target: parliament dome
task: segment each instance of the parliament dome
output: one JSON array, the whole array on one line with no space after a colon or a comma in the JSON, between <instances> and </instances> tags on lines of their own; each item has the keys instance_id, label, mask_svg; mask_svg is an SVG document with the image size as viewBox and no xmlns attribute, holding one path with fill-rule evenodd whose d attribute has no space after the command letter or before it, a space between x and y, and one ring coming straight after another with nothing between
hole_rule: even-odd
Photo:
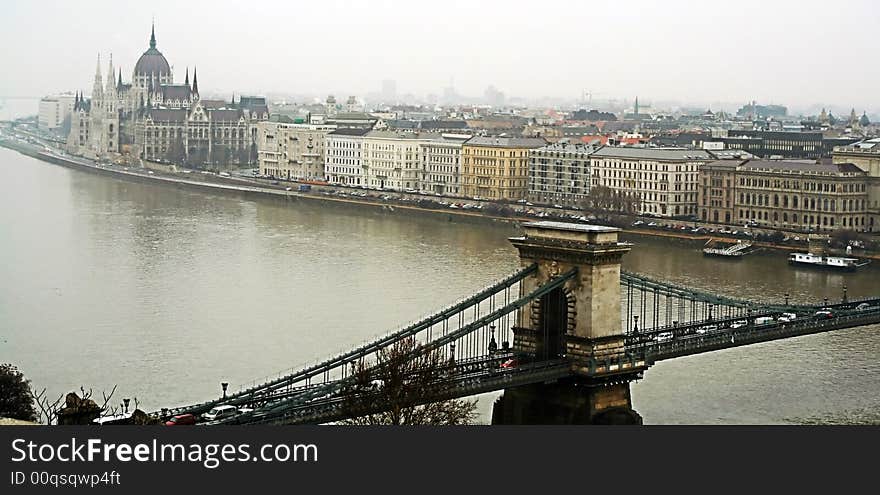
<instances>
[{"instance_id":1,"label":"parliament dome","mask_svg":"<svg viewBox=\"0 0 880 495\"><path fill-rule=\"evenodd\" d=\"M134 72L136 76L140 75L149 76L153 74L160 75L171 75L170 65L161 52L156 49L156 42L154 28L151 33L150 46L148 50L143 53L136 63Z\"/></svg>"}]
</instances>

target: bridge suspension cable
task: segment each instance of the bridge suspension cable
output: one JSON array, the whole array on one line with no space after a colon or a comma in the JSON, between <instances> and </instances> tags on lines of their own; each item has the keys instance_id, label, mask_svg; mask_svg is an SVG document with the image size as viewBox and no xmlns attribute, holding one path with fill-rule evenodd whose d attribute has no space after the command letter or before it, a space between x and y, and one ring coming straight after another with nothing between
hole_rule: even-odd
<instances>
[{"instance_id":1,"label":"bridge suspension cable","mask_svg":"<svg viewBox=\"0 0 880 495\"><path fill-rule=\"evenodd\" d=\"M281 389L287 389L288 393L313 388L311 380L319 376L326 383L334 372L345 374L347 366L377 352L404 338L411 337L427 330L429 334L433 326L444 323L451 318L473 308L477 308L500 293L506 291L529 276L537 272L538 264L531 264L506 278L456 303L413 324L350 351L286 375L240 391L222 398L193 405L167 410L163 415L186 413L202 413L219 404L234 404L245 403L257 396L269 396ZM294 388L294 384L305 382L302 386Z\"/></svg>"}]
</instances>

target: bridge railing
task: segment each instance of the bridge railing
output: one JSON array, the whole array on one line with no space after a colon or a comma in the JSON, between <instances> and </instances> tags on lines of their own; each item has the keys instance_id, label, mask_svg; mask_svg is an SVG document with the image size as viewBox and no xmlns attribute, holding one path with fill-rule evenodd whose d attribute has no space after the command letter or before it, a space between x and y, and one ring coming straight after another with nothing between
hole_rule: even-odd
<instances>
[{"instance_id":1,"label":"bridge railing","mask_svg":"<svg viewBox=\"0 0 880 495\"><path fill-rule=\"evenodd\" d=\"M839 329L880 323L880 305L875 310L846 312L829 318L823 315L806 317L788 322L777 322L759 325L754 323L744 327L722 329L718 331L674 337L667 340L636 343L626 346L630 350L644 353L650 363L661 360L726 348Z\"/></svg>"},{"instance_id":2,"label":"bridge railing","mask_svg":"<svg viewBox=\"0 0 880 495\"><path fill-rule=\"evenodd\" d=\"M496 333L497 325L503 325L504 332L509 333L516 323L509 316L518 309L560 287L576 275L578 269L572 269L564 274L535 289L530 293L482 315L475 311L475 319L456 329L445 332L426 342L421 342L412 350L401 356L399 360L406 360L435 351L441 351L445 358L460 359L478 358L489 353L494 343L497 347ZM355 378L348 376L308 390L272 405L272 409L284 409L312 401L320 397L337 394L346 383L352 383ZM379 360L373 360L373 364L368 367L368 371L379 374L383 365L377 364Z\"/></svg>"},{"instance_id":3,"label":"bridge railing","mask_svg":"<svg viewBox=\"0 0 880 495\"><path fill-rule=\"evenodd\" d=\"M376 361L380 353L406 338L412 338L424 345L465 326L472 328L459 344L459 354L471 356L477 355L476 351L480 340L488 342L490 336L498 342L510 341L510 328L516 324L507 314L497 320L495 328L488 324L481 330L482 336L478 338L470 335L474 330L471 323L476 320L484 320L482 316L518 296L520 282L537 271L537 265L533 264L481 291L419 321L335 357L317 362L296 371L284 372L269 377L263 382L253 384L225 397L189 406L166 410L163 414L168 415L184 412L197 413L204 412L218 404L243 400L256 400L263 396L273 396L283 389L285 396L297 391L320 393L315 384L325 384L346 378L350 375L352 366L367 361ZM453 352L454 343L450 342L451 346L441 352Z\"/></svg>"}]
</instances>

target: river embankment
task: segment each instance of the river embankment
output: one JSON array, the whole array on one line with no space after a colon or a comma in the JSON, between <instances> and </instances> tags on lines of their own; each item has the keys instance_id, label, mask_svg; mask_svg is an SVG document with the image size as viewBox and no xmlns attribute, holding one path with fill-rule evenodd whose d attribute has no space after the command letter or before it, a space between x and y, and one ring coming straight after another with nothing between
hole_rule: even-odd
<instances>
[{"instance_id":1,"label":"river embankment","mask_svg":"<svg viewBox=\"0 0 880 495\"><path fill-rule=\"evenodd\" d=\"M320 202L324 205L345 208L369 208L382 213L393 214L441 216L448 221L505 223L516 224L538 220L572 221L570 217L579 217L583 212L537 206L528 207L529 215L511 214L512 209L508 208L506 214L496 215L482 209L490 202L447 198L448 201L465 200L473 208L453 207L442 198L395 192L388 194L368 194L356 188L345 188L338 186L310 186L310 191L299 191L295 182L273 184L268 181L187 170L177 171L112 164L102 164L80 157L73 156L14 140L0 139L0 145L36 159L69 168L124 180L243 196L289 202ZM735 243L742 239L722 233L710 233L705 230L695 233L690 228L654 229L625 226L638 216L625 217L625 222L616 223L625 232L630 234L705 243L709 241ZM805 244L792 245L758 241L752 241L755 248L785 251L805 251ZM880 259L879 253L859 253L863 258Z\"/></svg>"}]
</instances>

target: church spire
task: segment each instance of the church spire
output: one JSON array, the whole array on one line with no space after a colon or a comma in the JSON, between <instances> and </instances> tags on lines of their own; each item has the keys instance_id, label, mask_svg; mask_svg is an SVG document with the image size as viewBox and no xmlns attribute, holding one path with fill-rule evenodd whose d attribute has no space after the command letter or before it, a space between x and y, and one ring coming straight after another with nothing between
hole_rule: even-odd
<instances>
[{"instance_id":1,"label":"church spire","mask_svg":"<svg viewBox=\"0 0 880 495\"><path fill-rule=\"evenodd\" d=\"M122 75L121 66L118 71L118 75L117 90L121 90L122 84Z\"/></svg>"},{"instance_id":2,"label":"church spire","mask_svg":"<svg viewBox=\"0 0 880 495\"><path fill-rule=\"evenodd\" d=\"M98 53L97 58L96 69L94 83L92 93L92 98L99 100L103 91L103 79L101 74L100 59L100 53Z\"/></svg>"},{"instance_id":3,"label":"church spire","mask_svg":"<svg viewBox=\"0 0 880 495\"><path fill-rule=\"evenodd\" d=\"M110 93L114 91L115 81L114 82L115 76L115 72L112 57L112 52L109 57L108 68L108 72L106 81L106 85L105 92Z\"/></svg>"},{"instance_id":4,"label":"church spire","mask_svg":"<svg viewBox=\"0 0 880 495\"><path fill-rule=\"evenodd\" d=\"M198 68L194 67L194 71L192 89L192 93L197 96L199 92L197 82L197 69Z\"/></svg>"},{"instance_id":5,"label":"church spire","mask_svg":"<svg viewBox=\"0 0 880 495\"><path fill-rule=\"evenodd\" d=\"M186 68L186 74L184 84L188 86L189 86L190 82L189 84L188 65Z\"/></svg>"},{"instance_id":6,"label":"church spire","mask_svg":"<svg viewBox=\"0 0 880 495\"><path fill-rule=\"evenodd\" d=\"M156 46L155 29L155 24L153 20L151 30L150 44L150 48L155 50Z\"/></svg>"}]
</instances>

